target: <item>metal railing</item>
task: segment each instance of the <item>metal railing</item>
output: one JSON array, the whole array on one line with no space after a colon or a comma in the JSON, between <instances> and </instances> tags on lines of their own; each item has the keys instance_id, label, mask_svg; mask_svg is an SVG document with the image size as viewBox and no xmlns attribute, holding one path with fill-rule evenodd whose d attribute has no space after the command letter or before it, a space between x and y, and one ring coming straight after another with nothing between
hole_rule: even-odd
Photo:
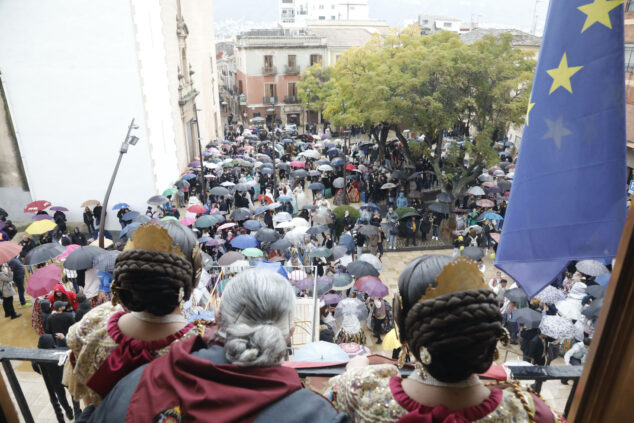
<instances>
[{"instance_id":1,"label":"metal railing","mask_svg":"<svg viewBox=\"0 0 634 423\"><path fill-rule=\"evenodd\" d=\"M278 99L278 97L276 96L264 96L263 99L263 104L268 105L273 105L277 103Z\"/></svg>"},{"instance_id":2,"label":"metal railing","mask_svg":"<svg viewBox=\"0 0 634 423\"><path fill-rule=\"evenodd\" d=\"M300 74L300 67L297 65L292 66L286 65L285 68L285 74L290 75Z\"/></svg>"},{"instance_id":3,"label":"metal railing","mask_svg":"<svg viewBox=\"0 0 634 423\"><path fill-rule=\"evenodd\" d=\"M58 364L60 357L60 352L55 350L21 348L4 346L0 346L0 360L9 383L25 423L34 423L34 419L21 386L11 363L13 361L28 361L39 367L46 364ZM550 380L574 380L563 414L567 416L583 367L581 366L508 366L514 380L535 380L535 390L539 393L544 382ZM332 377L345 372L345 364L335 365L336 366L297 369L300 378L313 377ZM64 422L64 417L60 406L56 399L53 387L53 382L48 377L47 372L40 370L50 397L54 406L55 413L59 422ZM404 366L401 370L401 376L406 377L413 371L413 367Z\"/></svg>"},{"instance_id":4,"label":"metal railing","mask_svg":"<svg viewBox=\"0 0 634 423\"><path fill-rule=\"evenodd\" d=\"M299 100L297 96L285 96L284 99L284 103L289 104L295 104L299 103Z\"/></svg>"},{"instance_id":5,"label":"metal railing","mask_svg":"<svg viewBox=\"0 0 634 423\"><path fill-rule=\"evenodd\" d=\"M276 66L263 66L262 69L262 74L265 75L273 75L277 73L277 69Z\"/></svg>"}]
</instances>

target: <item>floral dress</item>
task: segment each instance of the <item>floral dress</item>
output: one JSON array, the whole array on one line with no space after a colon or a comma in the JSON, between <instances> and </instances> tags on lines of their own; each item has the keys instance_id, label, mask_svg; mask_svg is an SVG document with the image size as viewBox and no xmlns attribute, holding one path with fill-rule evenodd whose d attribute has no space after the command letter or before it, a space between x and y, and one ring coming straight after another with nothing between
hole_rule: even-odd
<instances>
[{"instance_id":1,"label":"floral dress","mask_svg":"<svg viewBox=\"0 0 634 423\"><path fill-rule=\"evenodd\" d=\"M443 406L427 407L411 399L404 391L397 367L389 364L382 364L350 369L343 374L332 379L332 386L329 396L336 408L341 412L345 413L355 422L423 422L427 423L444 422L523 422L552 423L561 421L537 395L524 390L517 385L507 383L490 386L491 392L490 396L477 406L458 410L451 410Z\"/></svg>"}]
</instances>

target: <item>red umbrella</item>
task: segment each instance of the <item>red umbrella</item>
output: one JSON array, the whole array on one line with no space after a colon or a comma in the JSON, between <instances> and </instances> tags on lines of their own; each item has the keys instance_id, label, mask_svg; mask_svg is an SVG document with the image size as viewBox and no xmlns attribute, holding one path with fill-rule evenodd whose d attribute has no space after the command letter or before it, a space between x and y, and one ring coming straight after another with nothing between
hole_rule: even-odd
<instances>
[{"instance_id":1,"label":"red umbrella","mask_svg":"<svg viewBox=\"0 0 634 423\"><path fill-rule=\"evenodd\" d=\"M259 194L257 198L260 203L262 203L266 202L266 204L270 204L272 203L272 199L270 197L263 194Z\"/></svg>"},{"instance_id":2,"label":"red umbrella","mask_svg":"<svg viewBox=\"0 0 634 423\"><path fill-rule=\"evenodd\" d=\"M359 278L355 281L354 285L357 290L362 290L363 284L366 282L371 281L375 281L381 283L380 279L374 276L364 276Z\"/></svg>"},{"instance_id":3,"label":"red umbrella","mask_svg":"<svg viewBox=\"0 0 634 423\"><path fill-rule=\"evenodd\" d=\"M346 164L346 170L352 171L357 169L356 168L353 164L352 164L348 163L350 164Z\"/></svg>"},{"instance_id":4,"label":"red umbrella","mask_svg":"<svg viewBox=\"0 0 634 423\"><path fill-rule=\"evenodd\" d=\"M25 206L24 212L31 213L37 212L45 209L51 206L51 203L47 201L43 200L38 200L40 201L35 201L30 203Z\"/></svg>"},{"instance_id":5,"label":"red umbrella","mask_svg":"<svg viewBox=\"0 0 634 423\"><path fill-rule=\"evenodd\" d=\"M186 210L189 211L189 212L199 214L207 212L207 210L204 206L197 204L196 204L191 206Z\"/></svg>"},{"instance_id":6,"label":"red umbrella","mask_svg":"<svg viewBox=\"0 0 634 423\"><path fill-rule=\"evenodd\" d=\"M61 270L56 264L50 264L35 271L27 281L27 293L33 297L37 297L48 294L61 280Z\"/></svg>"},{"instance_id":7,"label":"red umbrella","mask_svg":"<svg viewBox=\"0 0 634 423\"><path fill-rule=\"evenodd\" d=\"M487 199L482 199L477 201L476 202L476 203L478 206L487 208L488 207L494 207L495 205L496 204L492 201Z\"/></svg>"},{"instance_id":8,"label":"red umbrella","mask_svg":"<svg viewBox=\"0 0 634 423\"><path fill-rule=\"evenodd\" d=\"M510 197L510 191L506 191L508 192L505 192L504 197L508 197L506 198Z\"/></svg>"},{"instance_id":9,"label":"red umbrella","mask_svg":"<svg viewBox=\"0 0 634 423\"><path fill-rule=\"evenodd\" d=\"M8 241L6 242L0 242L0 264L5 263L9 261L18 255L22 251L22 246L18 244L13 242Z\"/></svg>"},{"instance_id":10,"label":"red umbrella","mask_svg":"<svg viewBox=\"0 0 634 423\"><path fill-rule=\"evenodd\" d=\"M305 167L305 163L301 161L291 161L290 164L290 166L297 168L303 168Z\"/></svg>"}]
</instances>

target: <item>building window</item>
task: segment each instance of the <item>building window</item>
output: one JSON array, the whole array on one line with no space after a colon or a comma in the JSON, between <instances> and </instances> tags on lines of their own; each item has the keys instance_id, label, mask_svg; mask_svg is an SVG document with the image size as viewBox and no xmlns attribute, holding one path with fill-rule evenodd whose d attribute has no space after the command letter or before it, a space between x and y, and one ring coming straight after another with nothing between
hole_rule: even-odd
<instances>
[{"instance_id":1,"label":"building window","mask_svg":"<svg viewBox=\"0 0 634 423\"><path fill-rule=\"evenodd\" d=\"M319 16L318 19L321 20L325 20L325 16Z\"/></svg>"},{"instance_id":2,"label":"building window","mask_svg":"<svg viewBox=\"0 0 634 423\"><path fill-rule=\"evenodd\" d=\"M264 55L264 67L268 68L272 68L273 66L273 56L271 55Z\"/></svg>"},{"instance_id":3,"label":"building window","mask_svg":"<svg viewBox=\"0 0 634 423\"><path fill-rule=\"evenodd\" d=\"M273 83L265 83L265 97L275 97L276 95L276 85Z\"/></svg>"},{"instance_id":4,"label":"building window","mask_svg":"<svg viewBox=\"0 0 634 423\"><path fill-rule=\"evenodd\" d=\"M294 9L282 9L282 18L293 18L294 16Z\"/></svg>"},{"instance_id":5,"label":"building window","mask_svg":"<svg viewBox=\"0 0 634 423\"><path fill-rule=\"evenodd\" d=\"M289 69L294 69L296 66L296 55L288 55L288 65Z\"/></svg>"},{"instance_id":6,"label":"building window","mask_svg":"<svg viewBox=\"0 0 634 423\"><path fill-rule=\"evenodd\" d=\"M322 63L322 55L316 54L312 54L314 55L310 55L310 64L311 66L318 63Z\"/></svg>"},{"instance_id":7,"label":"building window","mask_svg":"<svg viewBox=\"0 0 634 423\"><path fill-rule=\"evenodd\" d=\"M428 24L430 22L426 19L422 21L424 25L425 24Z\"/></svg>"},{"instance_id":8,"label":"building window","mask_svg":"<svg viewBox=\"0 0 634 423\"><path fill-rule=\"evenodd\" d=\"M322 4L320 4L319 7L319 9L324 9L324 5Z\"/></svg>"},{"instance_id":9,"label":"building window","mask_svg":"<svg viewBox=\"0 0 634 423\"><path fill-rule=\"evenodd\" d=\"M240 80L238 82L238 90L239 94L243 94L243 82L244 81Z\"/></svg>"},{"instance_id":10,"label":"building window","mask_svg":"<svg viewBox=\"0 0 634 423\"><path fill-rule=\"evenodd\" d=\"M629 0L627 4L626 12L634 12L634 0Z\"/></svg>"},{"instance_id":11,"label":"building window","mask_svg":"<svg viewBox=\"0 0 634 423\"><path fill-rule=\"evenodd\" d=\"M625 70L626 72L630 72L634 71L634 44L627 44L626 42L625 47Z\"/></svg>"},{"instance_id":12,"label":"building window","mask_svg":"<svg viewBox=\"0 0 634 423\"><path fill-rule=\"evenodd\" d=\"M335 9L335 5L333 5L335 4L331 5L331 9Z\"/></svg>"},{"instance_id":13,"label":"building window","mask_svg":"<svg viewBox=\"0 0 634 423\"><path fill-rule=\"evenodd\" d=\"M443 25L444 28L450 28L452 27L452 23L450 22L445 22Z\"/></svg>"},{"instance_id":14,"label":"building window","mask_svg":"<svg viewBox=\"0 0 634 423\"><path fill-rule=\"evenodd\" d=\"M293 1L294 0L282 0L282 3L291 3L292 5Z\"/></svg>"},{"instance_id":15,"label":"building window","mask_svg":"<svg viewBox=\"0 0 634 423\"><path fill-rule=\"evenodd\" d=\"M335 16L331 16L331 20L336 20L336 17Z\"/></svg>"},{"instance_id":16,"label":"building window","mask_svg":"<svg viewBox=\"0 0 634 423\"><path fill-rule=\"evenodd\" d=\"M296 97L297 95L297 93L296 82L289 82L288 85L288 96L292 97Z\"/></svg>"}]
</instances>

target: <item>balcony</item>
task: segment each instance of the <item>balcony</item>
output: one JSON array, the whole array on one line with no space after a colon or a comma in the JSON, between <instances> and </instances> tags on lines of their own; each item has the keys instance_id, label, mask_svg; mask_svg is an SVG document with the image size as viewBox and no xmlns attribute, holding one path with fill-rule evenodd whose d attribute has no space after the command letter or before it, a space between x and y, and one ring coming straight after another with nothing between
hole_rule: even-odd
<instances>
[{"instance_id":1,"label":"balcony","mask_svg":"<svg viewBox=\"0 0 634 423\"><path fill-rule=\"evenodd\" d=\"M276 104L278 99L277 96L267 96L263 97L263 104L268 105L274 105Z\"/></svg>"},{"instance_id":2,"label":"balcony","mask_svg":"<svg viewBox=\"0 0 634 423\"><path fill-rule=\"evenodd\" d=\"M276 66L263 66L262 69L262 74L265 75L273 75L277 74L277 70Z\"/></svg>"},{"instance_id":3,"label":"balcony","mask_svg":"<svg viewBox=\"0 0 634 423\"><path fill-rule=\"evenodd\" d=\"M296 96L285 96L284 99L284 103L289 104L297 104L300 102L298 97Z\"/></svg>"},{"instance_id":4,"label":"balcony","mask_svg":"<svg viewBox=\"0 0 634 423\"><path fill-rule=\"evenodd\" d=\"M300 72L300 68L298 65L292 66L286 65L285 68L285 74L290 75L298 75Z\"/></svg>"}]
</instances>

